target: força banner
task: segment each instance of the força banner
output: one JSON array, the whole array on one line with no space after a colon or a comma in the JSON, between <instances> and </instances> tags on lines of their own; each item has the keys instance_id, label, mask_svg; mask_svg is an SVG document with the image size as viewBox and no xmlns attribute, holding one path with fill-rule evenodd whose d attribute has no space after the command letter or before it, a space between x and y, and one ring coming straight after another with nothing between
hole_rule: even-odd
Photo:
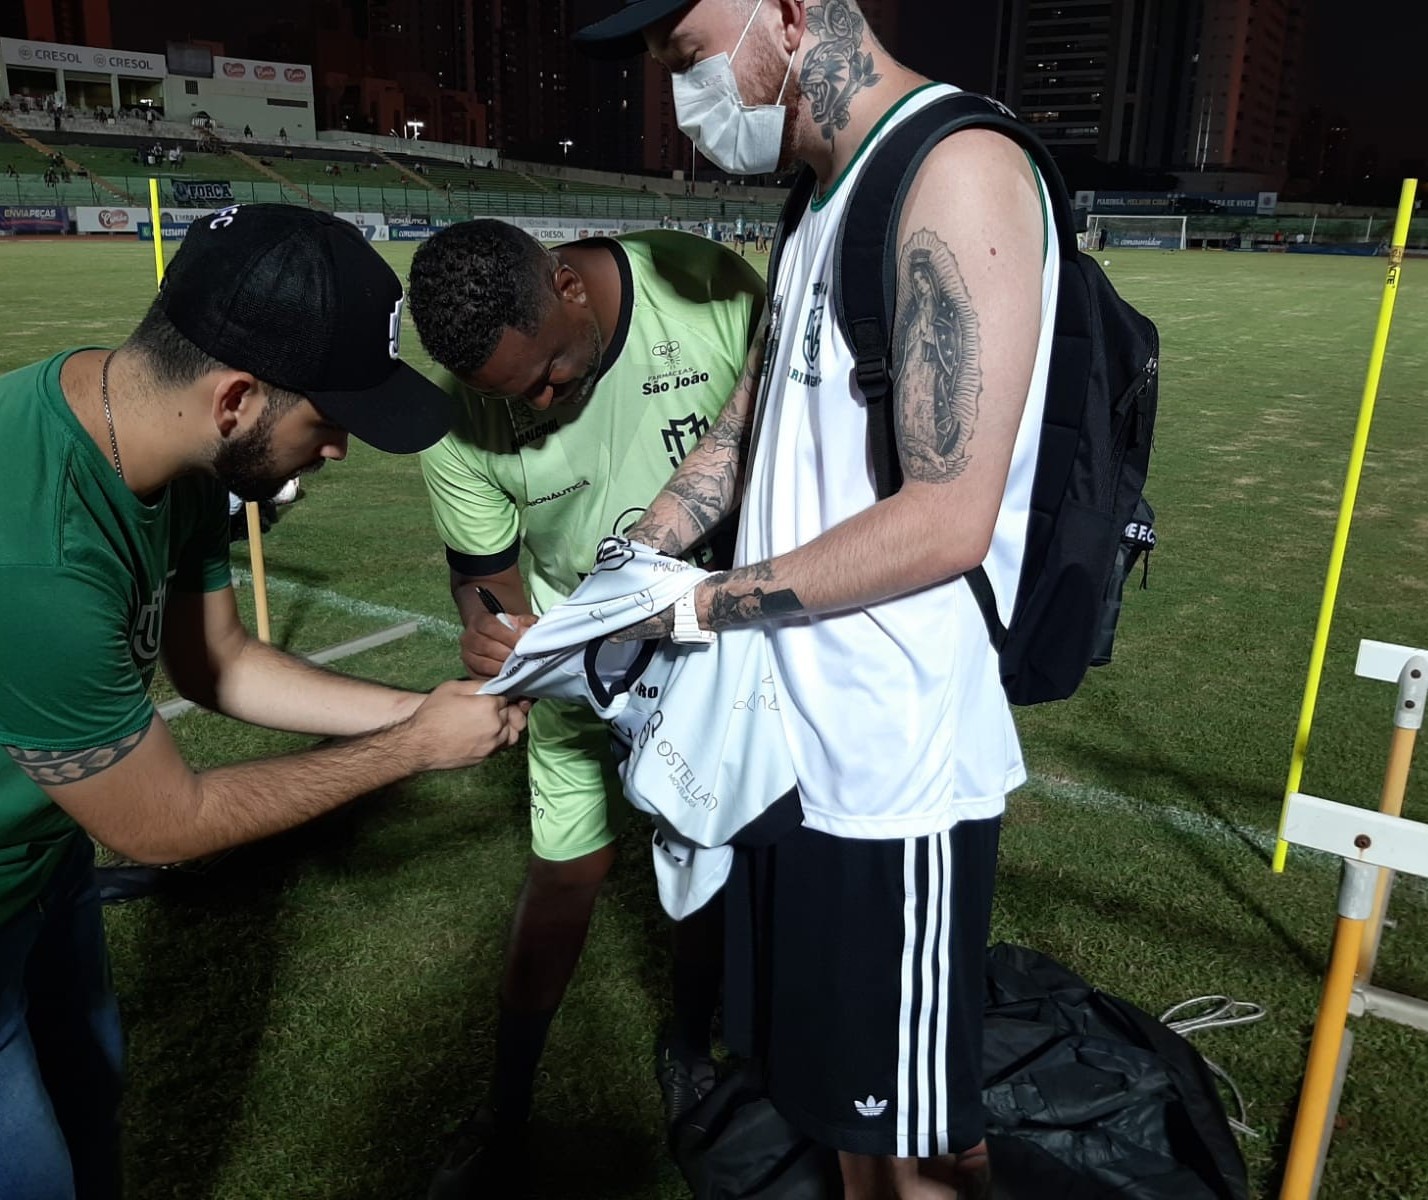
<instances>
[{"instance_id":1,"label":"for\u00e7a banner","mask_svg":"<svg viewBox=\"0 0 1428 1200\"><path fill-rule=\"evenodd\" d=\"M181 204L190 204L232 202L233 198L231 183L227 181L205 180L173 180L172 187L175 200Z\"/></svg>"}]
</instances>

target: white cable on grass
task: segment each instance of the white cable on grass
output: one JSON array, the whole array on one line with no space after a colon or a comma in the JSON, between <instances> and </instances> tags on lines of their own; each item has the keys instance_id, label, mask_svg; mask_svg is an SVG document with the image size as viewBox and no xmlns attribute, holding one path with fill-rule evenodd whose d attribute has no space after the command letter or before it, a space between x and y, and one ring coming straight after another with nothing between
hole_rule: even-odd
<instances>
[{"instance_id":1,"label":"white cable on grass","mask_svg":"<svg viewBox=\"0 0 1428 1200\"><path fill-rule=\"evenodd\" d=\"M1187 1000L1168 1009L1159 1019L1171 1030L1187 1038L1192 1034L1206 1029L1231 1027L1256 1023L1268 1015L1263 1007L1249 1002L1237 1001L1222 995L1206 995ZM1239 1118L1228 1117L1229 1126L1238 1134L1256 1138L1260 1135L1247 1124L1247 1105L1239 1088L1229 1074L1217 1064L1202 1055L1203 1060L1212 1073L1229 1087L1238 1106ZM1204 1011L1188 1016L1176 1016L1198 1006L1204 1006Z\"/></svg>"}]
</instances>

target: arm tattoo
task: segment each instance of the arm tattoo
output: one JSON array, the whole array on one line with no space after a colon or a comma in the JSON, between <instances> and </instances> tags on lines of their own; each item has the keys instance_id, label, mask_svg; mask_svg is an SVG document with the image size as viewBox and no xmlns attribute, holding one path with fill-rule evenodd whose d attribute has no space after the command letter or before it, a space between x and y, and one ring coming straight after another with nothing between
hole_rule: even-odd
<instances>
[{"instance_id":1,"label":"arm tattoo","mask_svg":"<svg viewBox=\"0 0 1428 1200\"><path fill-rule=\"evenodd\" d=\"M754 421L754 401L760 376L764 335L760 330L733 395L744 395L744 404L727 403L694 452L686 458L664 489L678 504L688 521L684 528L661 527L655 519L642 519L625 535L671 555L707 536L729 514L750 444Z\"/></svg>"},{"instance_id":2,"label":"arm tattoo","mask_svg":"<svg viewBox=\"0 0 1428 1200\"><path fill-rule=\"evenodd\" d=\"M111 744L77 751L51 751L31 750L7 745L5 748L11 758L34 783L43 787L61 785L85 780L116 764L136 748L146 735L149 727Z\"/></svg>"},{"instance_id":3,"label":"arm tattoo","mask_svg":"<svg viewBox=\"0 0 1428 1200\"><path fill-rule=\"evenodd\" d=\"M710 603L709 627L717 631L733 626L784 618L803 612L803 604L792 588L768 589L762 585L774 580L771 563L762 562L710 576L708 583L714 590Z\"/></svg>"},{"instance_id":4,"label":"arm tattoo","mask_svg":"<svg viewBox=\"0 0 1428 1200\"><path fill-rule=\"evenodd\" d=\"M898 292L893 344L897 438L906 477L921 482L946 482L961 476L969 461L968 444L972 436L982 390L981 351L978 320L958 265L948 246L926 228L908 238L901 251L898 272Z\"/></svg>"},{"instance_id":5,"label":"arm tattoo","mask_svg":"<svg viewBox=\"0 0 1428 1200\"><path fill-rule=\"evenodd\" d=\"M881 76L875 72L873 54L862 49L865 23L859 11L846 0L825 0L806 9L806 27L818 40L807 54L799 75L800 88L810 98L812 115L824 139L833 144L837 132L848 126L850 102L858 92L881 82Z\"/></svg>"},{"instance_id":6,"label":"arm tattoo","mask_svg":"<svg viewBox=\"0 0 1428 1200\"><path fill-rule=\"evenodd\" d=\"M706 627L717 632L730 627L780 619L801 614L805 607L792 588L771 589L761 586L775 580L771 563L764 562L713 574L705 582L714 591L710 601L710 611ZM672 606L650 618L615 634L611 640L615 642L660 638L671 635L674 626L673 611Z\"/></svg>"},{"instance_id":7,"label":"arm tattoo","mask_svg":"<svg viewBox=\"0 0 1428 1200\"><path fill-rule=\"evenodd\" d=\"M643 542L664 553L675 555L708 535L723 519L729 509L747 441L749 421L727 406L663 489L675 501L684 516L681 522L664 524L654 509L627 532L629 539Z\"/></svg>"}]
</instances>

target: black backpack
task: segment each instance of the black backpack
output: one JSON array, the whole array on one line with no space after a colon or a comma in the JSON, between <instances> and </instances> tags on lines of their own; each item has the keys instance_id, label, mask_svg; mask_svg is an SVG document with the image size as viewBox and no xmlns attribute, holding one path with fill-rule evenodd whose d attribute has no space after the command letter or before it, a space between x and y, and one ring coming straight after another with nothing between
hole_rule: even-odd
<instances>
[{"instance_id":1,"label":"black backpack","mask_svg":"<svg viewBox=\"0 0 1428 1200\"><path fill-rule=\"evenodd\" d=\"M1046 148L1007 108L984 96L960 92L935 101L898 125L874 149L847 204L835 249L831 307L857 362L856 377L866 399L870 456L879 499L893 495L901 485L891 400L890 336L896 293L896 240L902 204L918 168L935 145L962 128L990 128L1017 142L1037 165L1050 195L1062 264L1051 363L1022 571L1009 625L1002 626L986 571L981 566L966 574L998 653L1002 682L1010 702L1021 705L1068 698L1091 666L1108 661L1123 582L1138 554L1154 546L1153 515L1143 501L1158 397L1159 339L1155 325L1120 297L1094 259L1078 251L1071 205L1060 173ZM770 260L769 293L773 296L782 248L810 202L817 181L805 166L785 202Z\"/></svg>"}]
</instances>

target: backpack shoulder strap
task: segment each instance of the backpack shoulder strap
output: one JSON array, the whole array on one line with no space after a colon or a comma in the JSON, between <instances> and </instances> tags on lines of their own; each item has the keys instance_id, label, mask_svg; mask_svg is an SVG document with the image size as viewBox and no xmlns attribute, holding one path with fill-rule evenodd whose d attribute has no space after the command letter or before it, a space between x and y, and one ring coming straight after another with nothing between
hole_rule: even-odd
<instances>
[{"instance_id":1,"label":"backpack shoulder strap","mask_svg":"<svg viewBox=\"0 0 1428 1200\"><path fill-rule=\"evenodd\" d=\"M892 495L901 486L901 470L894 442L891 391L891 334L897 290L897 239L901 209L917 173L931 150L947 137L966 128L990 128L1012 139L1029 154L1047 184L1062 258L1078 253L1071 206L1059 170L1041 142L999 102L975 93L955 93L933 102L894 128L875 149L861 173L844 212L835 250L832 291L835 317L856 359L855 375L867 402L870 454L879 499Z\"/></svg>"},{"instance_id":2,"label":"backpack shoulder strap","mask_svg":"<svg viewBox=\"0 0 1428 1200\"><path fill-rule=\"evenodd\" d=\"M1073 213L1061 173L1043 143L1003 105L987 96L958 92L931 103L887 134L863 169L843 216L834 255L833 302L835 317L855 357L855 376L866 399L870 457L878 499L892 496L903 483L895 437L895 416L892 401L891 333L897 294L897 240L901 211L916 174L933 148L950 135L968 128L989 128L1011 139L1027 153L1045 182L1062 260L1073 261L1078 253ZM993 646L999 651L1007 638L989 579L980 565L964 575L983 615Z\"/></svg>"},{"instance_id":3,"label":"backpack shoulder strap","mask_svg":"<svg viewBox=\"0 0 1428 1200\"><path fill-rule=\"evenodd\" d=\"M816 177L811 168L806 165L801 168L786 197L781 210L771 248L767 276L767 292L770 302L775 294L778 270L788 238L796 228L810 204L817 182Z\"/></svg>"}]
</instances>

